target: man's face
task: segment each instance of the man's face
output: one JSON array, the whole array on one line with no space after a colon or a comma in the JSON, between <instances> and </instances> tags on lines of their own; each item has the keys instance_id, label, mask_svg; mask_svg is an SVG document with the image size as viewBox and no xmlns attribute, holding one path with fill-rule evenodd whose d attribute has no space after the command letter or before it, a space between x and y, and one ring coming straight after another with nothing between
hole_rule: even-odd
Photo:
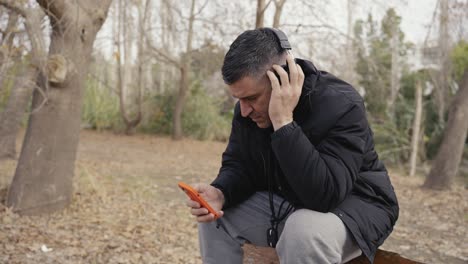
<instances>
[{"instance_id":1,"label":"man's face","mask_svg":"<svg viewBox=\"0 0 468 264\"><path fill-rule=\"evenodd\" d=\"M263 128L268 128L272 125L268 112L271 93L271 83L266 75L259 80L248 76L247 76L230 85L229 88L232 96L239 99L240 104L241 114L244 117L248 117L257 124L258 127Z\"/></svg>"}]
</instances>

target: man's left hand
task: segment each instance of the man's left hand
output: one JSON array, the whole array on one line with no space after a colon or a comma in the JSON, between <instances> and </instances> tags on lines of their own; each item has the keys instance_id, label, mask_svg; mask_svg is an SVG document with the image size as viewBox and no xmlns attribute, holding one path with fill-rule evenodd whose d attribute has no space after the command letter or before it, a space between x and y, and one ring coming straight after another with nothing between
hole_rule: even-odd
<instances>
[{"instance_id":1,"label":"man's left hand","mask_svg":"<svg viewBox=\"0 0 468 264\"><path fill-rule=\"evenodd\" d=\"M287 62L289 70L289 78L286 71L279 65L273 65L273 69L277 72L280 77L281 83L272 71L268 70L267 74L271 82L272 90L269 106L269 116L275 131L285 125L293 121L293 111L297 105L300 97L304 80L304 74L300 66L295 63L293 55L288 53Z\"/></svg>"}]
</instances>

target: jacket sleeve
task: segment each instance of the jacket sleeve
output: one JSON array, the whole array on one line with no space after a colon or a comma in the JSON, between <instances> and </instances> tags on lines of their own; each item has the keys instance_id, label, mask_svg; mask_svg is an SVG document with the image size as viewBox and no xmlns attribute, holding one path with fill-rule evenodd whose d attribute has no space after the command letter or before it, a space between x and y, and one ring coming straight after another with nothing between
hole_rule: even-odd
<instances>
[{"instance_id":1,"label":"jacket sleeve","mask_svg":"<svg viewBox=\"0 0 468 264\"><path fill-rule=\"evenodd\" d=\"M335 125L327 132L325 136L316 147L311 143L298 125L294 122L279 129L272 134L272 144L273 150L287 181L305 208L322 212L328 212L337 207L351 191L360 169L362 163L366 137L368 130L368 125L363 106L352 103L342 107L346 109L336 120Z\"/></svg>"},{"instance_id":2,"label":"jacket sleeve","mask_svg":"<svg viewBox=\"0 0 468 264\"><path fill-rule=\"evenodd\" d=\"M222 156L222 164L218 175L211 185L221 190L224 194L225 202L223 208L227 208L235 205L245 200L254 193L254 185L251 178L248 174L246 163L244 159L245 155L242 155L241 128L241 124L235 117L241 114L235 114L233 119L231 133L227 147Z\"/></svg>"}]
</instances>

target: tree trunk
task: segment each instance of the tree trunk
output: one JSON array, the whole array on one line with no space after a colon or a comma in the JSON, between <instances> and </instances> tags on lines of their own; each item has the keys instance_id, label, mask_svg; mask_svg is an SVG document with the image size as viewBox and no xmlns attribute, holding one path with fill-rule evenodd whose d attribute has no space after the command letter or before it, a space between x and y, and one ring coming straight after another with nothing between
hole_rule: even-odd
<instances>
[{"instance_id":1,"label":"tree trunk","mask_svg":"<svg viewBox=\"0 0 468 264\"><path fill-rule=\"evenodd\" d=\"M354 26L355 4L355 0L347 0L347 31L345 47L344 56L345 62L340 65L339 69L343 75L343 80L357 87L357 76L354 65L356 65L356 57L357 51L354 43L353 42ZM349 67L349 65L353 65L353 67Z\"/></svg>"},{"instance_id":2,"label":"tree trunk","mask_svg":"<svg viewBox=\"0 0 468 264\"><path fill-rule=\"evenodd\" d=\"M182 119L183 107L185 103L186 98L186 94L188 89L189 82L188 81L188 75L186 67L182 67L180 71L179 91L174 111L173 124L174 131L173 132L173 139L178 140L182 138L183 136Z\"/></svg>"},{"instance_id":3,"label":"tree trunk","mask_svg":"<svg viewBox=\"0 0 468 264\"><path fill-rule=\"evenodd\" d=\"M31 50L30 55L32 58L29 64L21 66L20 72L16 78L15 84L12 90L6 106L0 117L1 126L0 127L0 159L7 158L16 158L16 138L30 98L34 89L39 72L38 67L43 64L46 58L44 43L41 28L41 19L44 13L39 9L25 9L24 13L27 18L25 20L25 26L31 45ZM7 45L11 47L13 39L7 39ZM6 35L10 38L11 36Z\"/></svg>"},{"instance_id":4,"label":"tree trunk","mask_svg":"<svg viewBox=\"0 0 468 264\"><path fill-rule=\"evenodd\" d=\"M138 70L137 73L137 117L133 121L132 127L131 128L133 132L142 119L142 90L145 86L144 71L145 50L144 39L146 34L145 31L146 22L148 15L150 0L146 0L144 5L138 5L138 17L139 15L138 23L139 27L137 48L138 46L137 65Z\"/></svg>"},{"instance_id":5,"label":"tree trunk","mask_svg":"<svg viewBox=\"0 0 468 264\"><path fill-rule=\"evenodd\" d=\"M259 28L264 27L264 16L266 7L265 6L265 0L257 0L256 20L255 24L255 28Z\"/></svg>"},{"instance_id":6,"label":"tree trunk","mask_svg":"<svg viewBox=\"0 0 468 264\"><path fill-rule=\"evenodd\" d=\"M14 31L17 26L18 19L18 15L14 12L10 12L8 16L8 20L7 25L5 29L2 33L2 39L0 45L6 47L4 51L0 53L0 91L5 90L4 83L4 78L7 74L6 73L10 65L9 60L10 62L10 51L13 45L13 40L15 35Z\"/></svg>"},{"instance_id":7,"label":"tree trunk","mask_svg":"<svg viewBox=\"0 0 468 264\"><path fill-rule=\"evenodd\" d=\"M435 95L437 111L440 125L443 126L445 122L445 115L447 107L447 103L448 99L450 78L449 78L451 70L450 49L449 44L450 40L449 27L448 28L449 20L449 5L448 0L442 0L439 2L440 6L439 31L438 42L438 51L440 70L436 74L436 82L434 94Z\"/></svg>"},{"instance_id":8,"label":"tree trunk","mask_svg":"<svg viewBox=\"0 0 468 264\"><path fill-rule=\"evenodd\" d=\"M273 20L273 28L279 28L280 24L280 20L283 8L286 1L287 0L277 0L279 1L275 1L275 7L276 7Z\"/></svg>"},{"instance_id":9,"label":"tree trunk","mask_svg":"<svg viewBox=\"0 0 468 264\"><path fill-rule=\"evenodd\" d=\"M69 204L72 196L72 181L79 138L83 89L83 85L90 60L93 44L97 33L106 19L111 0L99 1L84 0L80 1L50 0L37 0L39 4L50 18L52 30L49 52L48 78L39 83L40 89L47 93L47 104L42 104L43 97L37 88L34 92L32 106L35 111L30 117L22 149L14 177L7 196L7 206L12 207L14 211L23 214L36 214L52 212L63 208ZM51 65L55 61L62 62Z\"/></svg>"},{"instance_id":10,"label":"tree trunk","mask_svg":"<svg viewBox=\"0 0 468 264\"><path fill-rule=\"evenodd\" d=\"M390 92L390 96L387 102L389 114L393 119L395 115L395 107L394 107L400 88L400 73L399 50L400 45L399 40L399 28L396 22L392 27L391 50L391 74L390 78L391 82Z\"/></svg>"},{"instance_id":11,"label":"tree trunk","mask_svg":"<svg viewBox=\"0 0 468 264\"><path fill-rule=\"evenodd\" d=\"M123 6L123 0L119 0L117 42L118 46L117 67L118 72L117 75L118 80L117 83L119 90L120 106L120 110L121 116L126 126L125 132L128 136L134 133L137 125L139 124L142 118L141 107L141 96L139 78L137 82L138 96L138 111L136 117L132 119L129 115L126 104L125 103L125 99L127 96L131 96L131 93L125 93L127 85L127 76L132 74L130 61L130 45L131 47L130 39L127 33L127 29L128 25L127 20L127 6ZM122 45L122 41L120 29L123 31L123 50L121 49ZM124 66L122 67L121 57L124 53ZM140 49L140 42L142 45L142 40L137 44ZM138 58L140 62L140 53L138 53Z\"/></svg>"},{"instance_id":12,"label":"tree trunk","mask_svg":"<svg viewBox=\"0 0 468 264\"><path fill-rule=\"evenodd\" d=\"M12 48L11 47L13 43L14 37L16 35L15 30L17 25L18 19L18 14L11 12L8 16L8 20L6 28L4 32L2 32L2 36L1 45L7 45L8 48Z\"/></svg>"},{"instance_id":13,"label":"tree trunk","mask_svg":"<svg viewBox=\"0 0 468 264\"><path fill-rule=\"evenodd\" d=\"M174 111L173 122L173 129L174 127L173 135L173 139L178 140L182 138L183 134L182 121L182 117L183 109L185 104L187 91L189 90L190 76L191 69L192 47L193 30L193 26L195 15L195 9L194 11L195 4L195 0L192 0L191 5L191 9L190 14L188 35L187 39L185 56L182 60L182 65L180 68L181 73L179 87L179 91Z\"/></svg>"},{"instance_id":14,"label":"tree trunk","mask_svg":"<svg viewBox=\"0 0 468 264\"><path fill-rule=\"evenodd\" d=\"M29 65L25 65L18 75L4 111L0 115L0 159L7 159L9 158L14 159L16 156L16 138L30 98L34 89L35 82L38 75L37 69Z\"/></svg>"},{"instance_id":15,"label":"tree trunk","mask_svg":"<svg viewBox=\"0 0 468 264\"><path fill-rule=\"evenodd\" d=\"M453 180L458 172L459 167L463 152L467 135L468 125L468 69L466 69L459 89L451 105L442 143L438 151L429 174L427 177L423 187L433 189L445 189L450 188Z\"/></svg>"},{"instance_id":16,"label":"tree trunk","mask_svg":"<svg viewBox=\"0 0 468 264\"><path fill-rule=\"evenodd\" d=\"M411 143L412 149L411 147L410 168L410 176L414 176L415 174L416 169L417 165L418 148L419 144L420 132L422 112L422 89L420 81L418 79L416 86L415 98L416 100L415 114L413 123L413 127Z\"/></svg>"}]
</instances>

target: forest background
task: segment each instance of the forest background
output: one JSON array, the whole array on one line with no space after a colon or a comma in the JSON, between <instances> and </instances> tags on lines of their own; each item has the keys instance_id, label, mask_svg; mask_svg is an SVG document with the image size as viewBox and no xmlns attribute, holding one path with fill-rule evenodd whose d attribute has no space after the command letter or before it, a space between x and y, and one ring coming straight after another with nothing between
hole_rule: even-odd
<instances>
[{"instance_id":1,"label":"forest background","mask_svg":"<svg viewBox=\"0 0 468 264\"><path fill-rule=\"evenodd\" d=\"M467 0L393 1L348 1L266 0L250 1L198 0L182 1L160 0L67 1L57 0L18 1L0 0L0 190L0 254L0 262L34 263L38 258L53 262L142 262L169 263L199 261L196 239L183 239L184 230L196 238L196 231L174 183L179 180L208 182L215 177L220 164L220 156L228 138L235 100L231 97L220 73L223 57L234 38L244 30L266 26L278 27L287 33L296 57L312 60L318 68L332 73L353 85L364 98L379 155L389 169L402 207L401 223L385 246L422 261L456 263L467 261L468 181L468 4ZM89 246L94 234L103 234L96 246ZM138 234L143 237L140 248L134 249ZM176 209L174 214L160 202L165 201ZM139 218L125 220L126 211ZM168 223L160 220L163 215L172 218Z\"/></svg>"}]
</instances>

